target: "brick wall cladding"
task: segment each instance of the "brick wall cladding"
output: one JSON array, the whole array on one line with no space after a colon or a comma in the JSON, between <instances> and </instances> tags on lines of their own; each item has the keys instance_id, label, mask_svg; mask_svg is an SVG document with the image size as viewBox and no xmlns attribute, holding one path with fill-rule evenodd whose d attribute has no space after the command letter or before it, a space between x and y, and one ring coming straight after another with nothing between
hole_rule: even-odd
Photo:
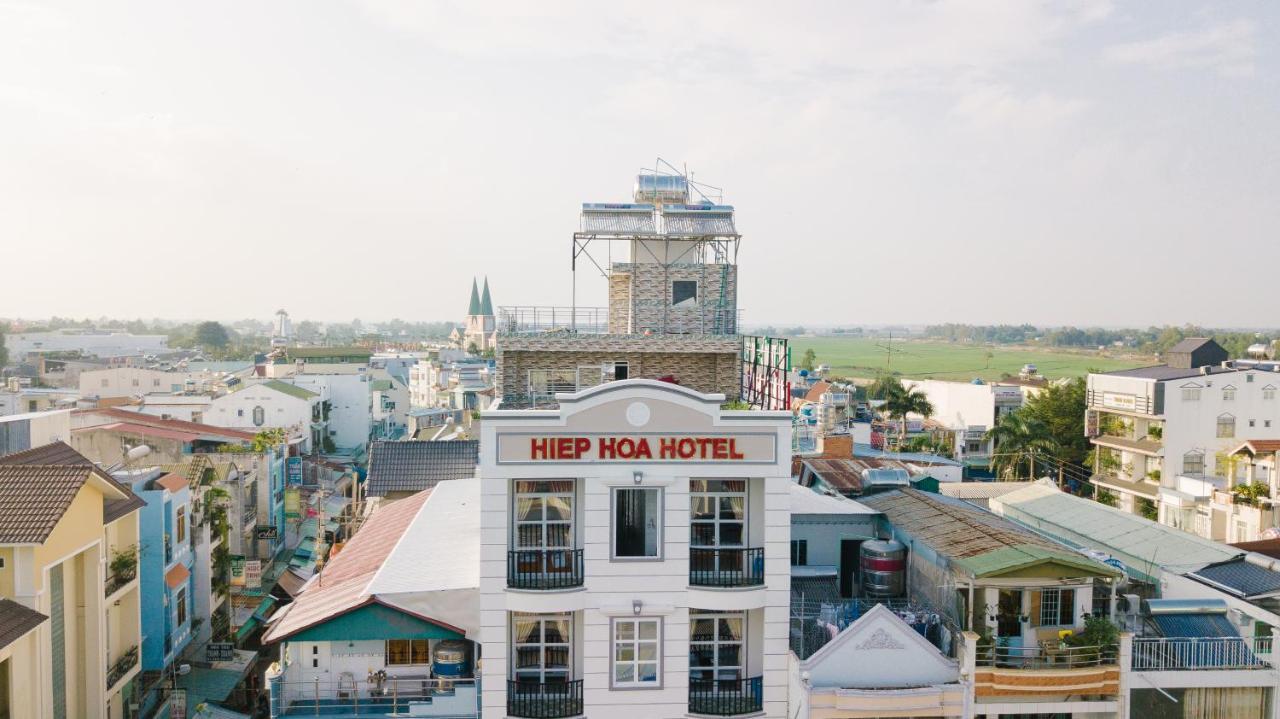
<instances>
[{"instance_id":1,"label":"brick wall cladding","mask_svg":"<svg viewBox=\"0 0 1280 719\"><path fill-rule=\"evenodd\" d=\"M614 263L611 268L611 277L624 272L630 281L630 332L639 333L650 330L656 333L691 334L732 334L737 333L736 266L715 264L686 264L666 267L650 263ZM671 307L671 281L690 280L698 282L698 300L695 305L684 307ZM614 288L611 278L610 290L611 332L619 331L612 321L612 315L616 310ZM722 284L724 305L720 305Z\"/></svg>"},{"instance_id":2,"label":"brick wall cladding","mask_svg":"<svg viewBox=\"0 0 1280 719\"><path fill-rule=\"evenodd\" d=\"M630 273L614 271L609 276L608 296L609 300L608 331L612 334L626 334L630 332L631 277Z\"/></svg>"},{"instance_id":3,"label":"brick wall cladding","mask_svg":"<svg viewBox=\"0 0 1280 719\"><path fill-rule=\"evenodd\" d=\"M739 396L741 370L737 338L638 337L622 335L599 335L588 337L555 338L525 337L505 337L500 340L497 356L497 383L503 395L518 396L526 394L528 371L534 369L565 369L624 361L628 363L629 377L655 379L669 375L673 376L683 385L699 391L724 393L727 401L735 401Z\"/></svg>"}]
</instances>

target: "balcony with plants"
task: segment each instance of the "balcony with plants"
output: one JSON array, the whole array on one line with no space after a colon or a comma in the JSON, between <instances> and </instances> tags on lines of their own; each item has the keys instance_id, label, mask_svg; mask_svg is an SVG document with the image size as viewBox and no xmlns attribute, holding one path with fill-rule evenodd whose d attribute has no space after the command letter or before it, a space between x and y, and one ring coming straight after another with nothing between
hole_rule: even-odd
<instances>
[{"instance_id":1,"label":"balcony with plants","mask_svg":"<svg viewBox=\"0 0 1280 719\"><path fill-rule=\"evenodd\" d=\"M114 551L108 566L108 574L105 582L104 595L108 599L123 589L137 578L138 553L135 545Z\"/></svg>"}]
</instances>

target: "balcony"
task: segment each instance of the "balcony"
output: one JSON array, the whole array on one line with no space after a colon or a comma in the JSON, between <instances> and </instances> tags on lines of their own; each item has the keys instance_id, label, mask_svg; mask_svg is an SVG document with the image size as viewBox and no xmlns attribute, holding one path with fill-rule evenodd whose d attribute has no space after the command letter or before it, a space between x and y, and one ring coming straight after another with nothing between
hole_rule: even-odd
<instances>
[{"instance_id":1,"label":"balcony","mask_svg":"<svg viewBox=\"0 0 1280 719\"><path fill-rule=\"evenodd\" d=\"M512 589L533 590L552 590L576 588L583 586L583 550L558 549L544 550L512 550L508 552L507 566L508 570L507 586Z\"/></svg>"},{"instance_id":2,"label":"balcony","mask_svg":"<svg viewBox=\"0 0 1280 719\"><path fill-rule=\"evenodd\" d=\"M689 713L712 716L737 716L757 713L762 711L762 677L753 677L748 679L720 680L690 680L689 686L688 707Z\"/></svg>"},{"instance_id":3,"label":"balcony","mask_svg":"<svg viewBox=\"0 0 1280 719\"><path fill-rule=\"evenodd\" d=\"M1118 665L1118 645L1098 646L1063 646L1055 642L1043 642L1037 646L1001 646L997 645L979 646L975 656L975 667L996 667L1008 669L1080 669Z\"/></svg>"},{"instance_id":4,"label":"balcony","mask_svg":"<svg viewBox=\"0 0 1280 719\"><path fill-rule=\"evenodd\" d=\"M688 322L676 323L679 327L692 328L681 332L653 330L650 335L639 331L629 333L624 329L610 327L608 307L532 306L505 306L497 308L496 329L498 334L508 336L559 336L625 334L636 337L665 338L683 335L706 336L735 336L741 324L741 311L733 308L715 309L696 306L686 310L695 314L699 320L691 326Z\"/></svg>"},{"instance_id":5,"label":"balcony","mask_svg":"<svg viewBox=\"0 0 1280 719\"><path fill-rule=\"evenodd\" d=\"M690 548L690 571L689 580L691 586L728 588L762 586L764 582L764 548L719 548Z\"/></svg>"},{"instance_id":6,"label":"balcony","mask_svg":"<svg viewBox=\"0 0 1280 719\"><path fill-rule=\"evenodd\" d=\"M1153 457L1159 456L1163 446L1162 442L1150 439L1134 439L1109 435L1096 435L1091 440L1093 444L1117 450Z\"/></svg>"},{"instance_id":7,"label":"balcony","mask_svg":"<svg viewBox=\"0 0 1280 719\"><path fill-rule=\"evenodd\" d=\"M582 680L556 682L539 682L507 681L507 714L512 717L518 717L524 719L558 719L583 715L583 693Z\"/></svg>"},{"instance_id":8,"label":"balcony","mask_svg":"<svg viewBox=\"0 0 1280 719\"><path fill-rule=\"evenodd\" d=\"M138 647L135 645L129 649L113 663L108 667L106 677L106 684L109 691L112 688L138 664L139 654Z\"/></svg>"},{"instance_id":9,"label":"balcony","mask_svg":"<svg viewBox=\"0 0 1280 719\"><path fill-rule=\"evenodd\" d=\"M418 717L477 717L477 696L475 680L471 678L450 679L421 676L375 676L368 680L345 679L336 681L284 682L277 677L269 677L270 715L273 719L291 716L332 718L369 717L383 718L411 716Z\"/></svg>"},{"instance_id":10,"label":"balcony","mask_svg":"<svg viewBox=\"0 0 1280 719\"><path fill-rule=\"evenodd\" d=\"M1249 669L1269 669L1272 667L1258 655L1270 655L1272 647L1272 637L1257 637L1251 640L1243 638L1214 638L1137 638L1133 640L1131 668L1135 671L1167 671Z\"/></svg>"}]
</instances>

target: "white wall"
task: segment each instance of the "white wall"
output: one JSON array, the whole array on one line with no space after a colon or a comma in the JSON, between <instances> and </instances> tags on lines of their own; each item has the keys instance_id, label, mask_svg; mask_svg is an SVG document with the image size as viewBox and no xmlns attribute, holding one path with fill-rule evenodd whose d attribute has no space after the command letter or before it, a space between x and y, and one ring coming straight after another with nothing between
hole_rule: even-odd
<instances>
[{"instance_id":1,"label":"white wall","mask_svg":"<svg viewBox=\"0 0 1280 719\"><path fill-rule=\"evenodd\" d=\"M582 623L575 656L584 682L585 714L616 719L684 718L688 712L689 609L748 610L747 676L763 676L764 716L781 719L787 712L790 503L790 419L788 413L742 412L748 419L720 420L718 401L705 403L690 398L689 390L634 379L588 390L582 403L551 423L534 419L538 413L501 411L484 414L481 445L482 513L481 610L484 668L484 714L504 715L508 671L508 611L573 611ZM497 463L499 435L511 435L507 442L528 431L633 434L640 432L699 434L765 433L773 436L776 452L771 463L746 466L728 462L648 463L574 463L551 461L528 464ZM515 478L578 478L577 543L584 551L585 589L569 592L524 592L506 589L506 561L510 535L510 483ZM690 478L749 478L748 536L765 551L765 587L744 590L709 590L689 587ZM661 618L663 636L662 688L638 690L610 689L611 619L632 616L634 601L642 602L641 616ZM655 561L611 561L612 488L634 486L635 471L641 471L641 486L663 489L662 559ZM650 416L638 426L624 417L626 408L643 404Z\"/></svg>"},{"instance_id":2,"label":"white wall","mask_svg":"<svg viewBox=\"0 0 1280 719\"><path fill-rule=\"evenodd\" d=\"M1194 377L1165 382L1165 424L1163 432L1164 464L1161 480L1162 485L1172 486L1176 475L1182 472L1184 455L1193 449L1205 451L1205 473L1221 474L1215 464L1215 453L1230 451L1248 439L1280 438L1280 373L1250 370ZM1217 419L1223 413L1231 414L1236 420L1234 438L1217 438ZM1182 387L1198 384L1201 388L1199 401L1183 401ZM1268 386L1277 388L1277 399L1263 400L1263 389ZM1225 400L1223 389L1228 386L1235 387L1235 400ZM1249 420L1254 420L1254 427L1249 426Z\"/></svg>"},{"instance_id":3,"label":"white wall","mask_svg":"<svg viewBox=\"0 0 1280 719\"><path fill-rule=\"evenodd\" d=\"M30 351L63 351L78 350L85 354L102 357L110 357L163 352L168 350L166 335L134 335L126 333L102 334L76 334L57 332L41 332L37 333L10 333L3 337L12 362L20 361Z\"/></svg>"},{"instance_id":4,"label":"white wall","mask_svg":"<svg viewBox=\"0 0 1280 719\"><path fill-rule=\"evenodd\" d=\"M192 373L174 372L137 368L120 367L108 369L82 371L79 380L79 391L82 396L103 398L136 396L151 393L163 393L181 391L187 381L195 378Z\"/></svg>"},{"instance_id":5,"label":"white wall","mask_svg":"<svg viewBox=\"0 0 1280 719\"><path fill-rule=\"evenodd\" d=\"M217 398L210 403L204 417L205 423L216 426L254 431L265 428L302 428L304 436L309 437L308 429L311 419L313 402L320 402L320 397L309 399L298 398L259 383ZM254 410L257 406L264 408L264 424L254 425Z\"/></svg>"},{"instance_id":6,"label":"white wall","mask_svg":"<svg viewBox=\"0 0 1280 719\"><path fill-rule=\"evenodd\" d=\"M340 448L353 448L368 443L372 419L370 394L367 373L362 372L358 374L299 374L292 379L291 383L319 394L330 401L331 407L328 425L331 439Z\"/></svg>"}]
</instances>

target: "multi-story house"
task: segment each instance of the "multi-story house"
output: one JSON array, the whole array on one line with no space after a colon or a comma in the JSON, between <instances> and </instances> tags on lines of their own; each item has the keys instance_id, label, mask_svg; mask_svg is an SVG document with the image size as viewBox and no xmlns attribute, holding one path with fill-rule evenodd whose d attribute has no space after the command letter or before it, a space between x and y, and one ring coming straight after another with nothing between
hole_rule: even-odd
<instances>
[{"instance_id":1,"label":"multi-story house","mask_svg":"<svg viewBox=\"0 0 1280 719\"><path fill-rule=\"evenodd\" d=\"M480 463L482 516L481 576L482 708L484 716L531 717L609 716L654 719L695 715L784 717L787 704L787 631L791 414L786 412L723 411L724 395L704 394L666 382L642 379L617 382L558 396L553 410L496 410L483 413Z\"/></svg>"},{"instance_id":2,"label":"multi-story house","mask_svg":"<svg viewBox=\"0 0 1280 719\"><path fill-rule=\"evenodd\" d=\"M905 387L918 389L926 395L935 409L931 419L950 436L954 456L970 467L987 467L993 450L992 441L985 436L1004 416L1020 408L1024 401L1023 390L1017 386L977 382L957 382L938 380L904 380Z\"/></svg>"},{"instance_id":3,"label":"multi-story house","mask_svg":"<svg viewBox=\"0 0 1280 719\"><path fill-rule=\"evenodd\" d=\"M181 655L193 638L192 621L195 617L195 568L192 536L195 531L190 484L184 476L159 470L144 470L129 477L133 491L148 504L140 512L140 563L142 580L142 608L143 626L142 663L144 671L165 672Z\"/></svg>"},{"instance_id":4,"label":"multi-story house","mask_svg":"<svg viewBox=\"0 0 1280 719\"><path fill-rule=\"evenodd\" d=\"M1112 496L1118 507L1212 539L1226 539L1225 521L1212 508L1214 492L1229 492L1238 481L1233 475L1231 453L1242 441L1275 437L1280 430L1280 363L1229 359L1225 351L1210 339L1188 339L1170 349L1165 365L1089 375L1088 379L1086 429L1095 451L1092 483L1099 490Z\"/></svg>"},{"instance_id":5,"label":"multi-story house","mask_svg":"<svg viewBox=\"0 0 1280 719\"><path fill-rule=\"evenodd\" d=\"M129 707L137 702L136 678L139 673L140 617L141 594L137 561L140 499L66 444L57 442L0 457L0 506L9 508L0 514L0 590L5 615L15 621L15 637L4 647L9 671L0 690L0 705L13 709L9 716L122 719L133 716Z\"/></svg>"}]
</instances>

